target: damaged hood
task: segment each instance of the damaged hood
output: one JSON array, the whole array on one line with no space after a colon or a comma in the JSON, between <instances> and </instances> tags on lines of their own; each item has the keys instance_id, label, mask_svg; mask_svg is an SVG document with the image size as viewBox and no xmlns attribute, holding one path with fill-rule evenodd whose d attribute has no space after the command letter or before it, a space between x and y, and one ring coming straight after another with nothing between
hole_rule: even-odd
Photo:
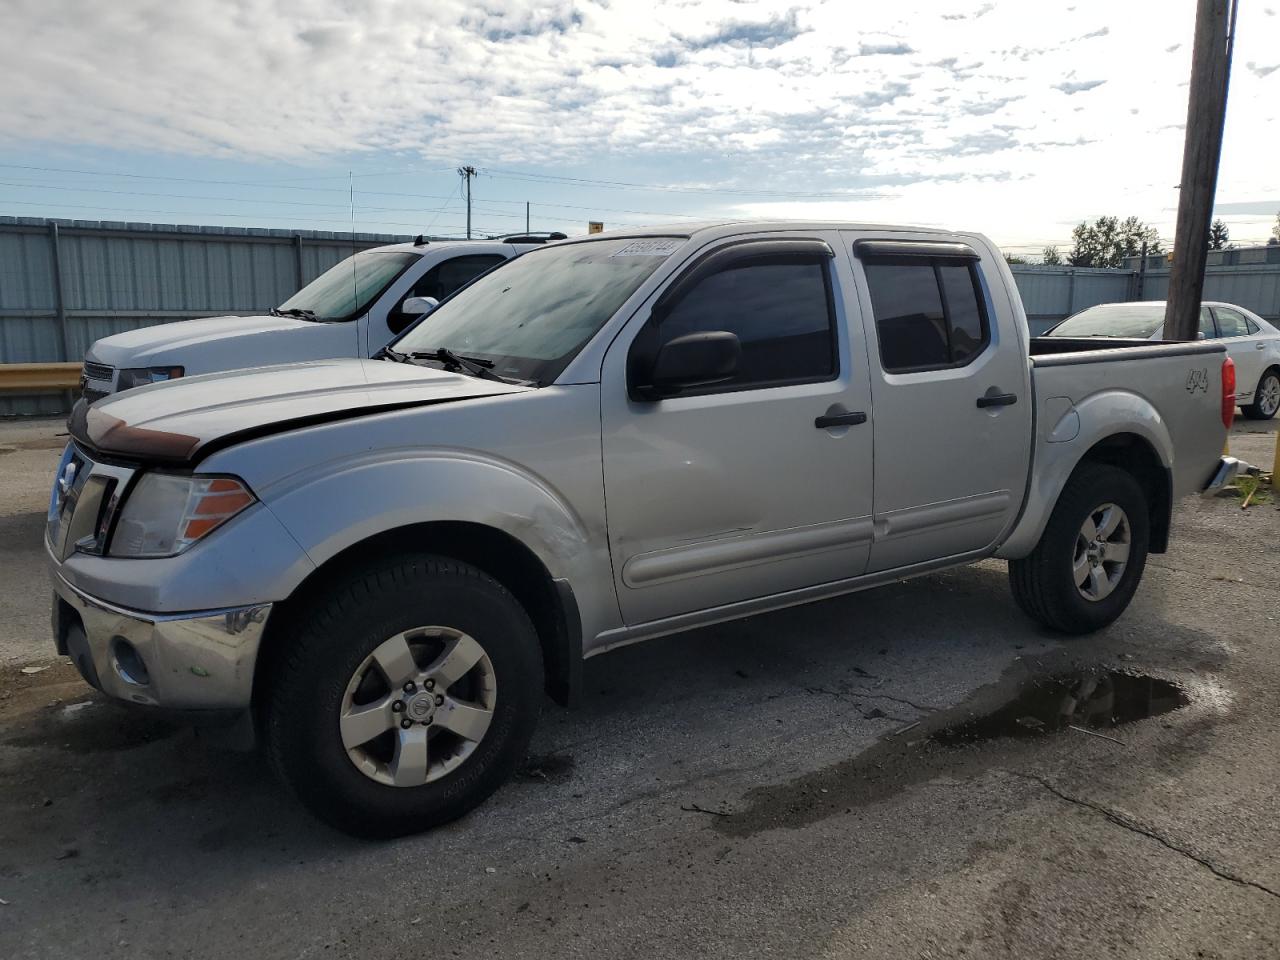
<instances>
[{"instance_id":1,"label":"damaged hood","mask_svg":"<svg viewBox=\"0 0 1280 960\"><path fill-rule=\"evenodd\" d=\"M75 406L69 425L72 436L86 448L105 455L169 464L192 464L214 450L242 441L297 427L385 411L530 391L535 389L411 364L372 360L338 359L251 369L184 378L125 391L88 406L83 400Z\"/></svg>"}]
</instances>

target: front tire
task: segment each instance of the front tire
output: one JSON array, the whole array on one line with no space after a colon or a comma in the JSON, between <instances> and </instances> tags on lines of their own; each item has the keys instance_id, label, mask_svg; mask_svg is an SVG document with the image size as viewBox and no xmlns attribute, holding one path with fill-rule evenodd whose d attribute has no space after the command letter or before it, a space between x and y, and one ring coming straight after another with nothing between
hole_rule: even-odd
<instances>
[{"instance_id":1,"label":"front tire","mask_svg":"<svg viewBox=\"0 0 1280 960\"><path fill-rule=\"evenodd\" d=\"M543 670L537 635L524 609L502 585L473 566L442 557L401 557L328 585L321 602L288 625L269 684L264 727L265 745L274 767L301 801L315 816L349 834L384 839L421 831L460 817L485 800L510 776L526 752L540 710Z\"/></svg>"},{"instance_id":2,"label":"front tire","mask_svg":"<svg viewBox=\"0 0 1280 960\"><path fill-rule=\"evenodd\" d=\"M1247 419L1256 420L1267 420L1272 419L1280 408L1280 370L1272 368L1264 372L1255 391L1253 403L1241 407L1242 413Z\"/></svg>"},{"instance_id":3,"label":"front tire","mask_svg":"<svg viewBox=\"0 0 1280 960\"><path fill-rule=\"evenodd\" d=\"M1148 553L1149 519L1147 499L1132 474L1111 465L1087 462L1078 467L1065 486L1037 546L1027 558L1009 562L1009 575L1014 598L1024 612L1049 628L1063 633L1080 634L1095 631L1113 622L1127 608L1142 577Z\"/></svg>"}]
</instances>

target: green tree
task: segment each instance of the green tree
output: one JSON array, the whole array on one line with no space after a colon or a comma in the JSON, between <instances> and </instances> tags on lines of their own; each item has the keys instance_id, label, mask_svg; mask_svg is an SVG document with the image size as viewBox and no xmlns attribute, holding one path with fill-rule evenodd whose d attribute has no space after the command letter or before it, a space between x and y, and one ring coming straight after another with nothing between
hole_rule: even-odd
<instances>
[{"instance_id":1,"label":"green tree","mask_svg":"<svg viewBox=\"0 0 1280 960\"><path fill-rule=\"evenodd\" d=\"M1020 256L1007 253L1004 253L1004 257L1007 263L1011 265L1028 263L1027 259Z\"/></svg>"},{"instance_id":2,"label":"green tree","mask_svg":"<svg viewBox=\"0 0 1280 960\"><path fill-rule=\"evenodd\" d=\"M1268 240L1268 244L1272 245L1276 244L1280 244L1280 213L1277 213L1276 217L1276 221L1272 228L1272 235Z\"/></svg>"},{"instance_id":3,"label":"green tree","mask_svg":"<svg viewBox=\"0 0 1280 960\"><path fill-rule=\"evenodd\" d=\"M1066 259L1073 266L1117 268L1124 266L1125 257L1139 256L1145 242L1148 254L1163 253L1158 231L1132 215L1122 220L1113 216L1102 216L1092 223L1083 221L1072 230L1073 245Z\"/></svg>"},{"instance_id":4,"label":"green tree","mask_svg":"<svg viewBox=\"0 0 1280 960\"><path fill-rule=\"evenodd\" d=\"M1046 265L1061 265L1063 261L1062 255L1056 246L1048 246L1044 248L1042 255L1042 262Z\"/></svg>"},{"instance_id":5,"label":"green tree","mask_svg":"<svg viewBox=\"0 0 1280 960\"><path fill-rule=\"evenodd\" d=\"M1229 230L1225 222L1220 219L1215 219L1211 225L1209 237L1209 250L1221 250L1226 249L1229 245Z\"/></svg>"}]
</instances>

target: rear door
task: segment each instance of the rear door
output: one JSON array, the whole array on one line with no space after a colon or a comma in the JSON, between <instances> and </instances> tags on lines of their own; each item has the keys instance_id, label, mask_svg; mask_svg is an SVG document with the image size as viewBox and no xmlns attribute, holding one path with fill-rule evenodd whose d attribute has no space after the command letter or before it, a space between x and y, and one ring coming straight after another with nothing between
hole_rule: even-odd
<instances>
[{"instance_id":1,"label":"rear door","mask_svg":"<svg viewBox=\"0 0 1280 960\"><path fill-rule=\"evenodd\" d=\"M1003 269L982 246L940 241L931 236L886 239L850 232L844 239L857 279L870 362L874 420L875 535L868 570L880 571L987 549L1013 524L1027 483L1032 433L1032 397L1028 395L1029 362L1017 312L1008 292Z\"/></svg>"},{"instance_id":2,"label":"rear door","mask_svg":"<svg viewBox=\"0 0 1280 960\"><path fill-rule=\"evenodd\" d=\"M871 538L872 446L866 352L858 331L852 338L844 302L852 283L847 261L834 259L835 233L825 236L752 238L722 242L707 250L665 288L677 295L644 307L608 350L602 373L602 446L610 549L624 622L633 625L856 576L865 571ZM663 344L677 337L709 331L734 332L741 344L741 360L732 380L655 401L636 396L634 371Z\"/></svg>"},{"instance_id":3,"label":"rear door","mask_svg":"<svg viewBox=\"0 0 1280 960\"><path fill-rule=\"evenodd\" d=\"M1219 333L1230 357L1235 364L1237 381L1237 397L1246 403L1251 402L1268 357L1267 344L1261 335L1261 329L1239 311L1215 304L1212 309L1216 319Z\"/></svg>"}]
</instances>

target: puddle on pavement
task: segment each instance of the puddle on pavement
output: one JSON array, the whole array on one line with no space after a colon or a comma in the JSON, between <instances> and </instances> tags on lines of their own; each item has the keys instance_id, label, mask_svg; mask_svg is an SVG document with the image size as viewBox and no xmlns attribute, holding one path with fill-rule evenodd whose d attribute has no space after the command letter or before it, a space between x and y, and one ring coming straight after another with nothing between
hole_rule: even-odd
<instances>
[{"instance_id":1,"label":"puddle on pavement","mask_svg":"<svg viewBox=\"0 0 1280 960\"><path fill-rule=\"evenodd\" d=\"M1013 700L986 714L974 716L936 731L930 737L931 741L946 746L960 746L1001 737L1023 738L1038 737L1074 726L1090 729L1104 729L1163 714L1187 705L1188 699L1183 691L1172 682L1149 676L1113 671L1098 671L1030 679Z\"/></svg>"},{"instance_id":2,"label":"puddle on pavement","mask_svg":"<svg viewBox=\"0 0 1280 960\"><path fill-rule=\"evenodd\" d=\"M1053 734L1074 727L1114 739L1108 731L1117 726L1164 714L1189 704L1189 698L1175 683L1149 676L1097 668L1077 671L1048 672L1031 678L1020 675L1025 668L1019 665L1001 680L978 691L958 706L922 717L920 722L897 728L849 758L792 779L753 788L714 820L714 829L739 838L770 829L799 827L835 814L888 799L913 786L942 778L961 779L979 775L992 767L1011 762L1021 765L1027 757L1019 743L1038 738L1047 746L1058 739ZM955 749L986 745L988 749Z\"/></svg>"}]
</instances>

